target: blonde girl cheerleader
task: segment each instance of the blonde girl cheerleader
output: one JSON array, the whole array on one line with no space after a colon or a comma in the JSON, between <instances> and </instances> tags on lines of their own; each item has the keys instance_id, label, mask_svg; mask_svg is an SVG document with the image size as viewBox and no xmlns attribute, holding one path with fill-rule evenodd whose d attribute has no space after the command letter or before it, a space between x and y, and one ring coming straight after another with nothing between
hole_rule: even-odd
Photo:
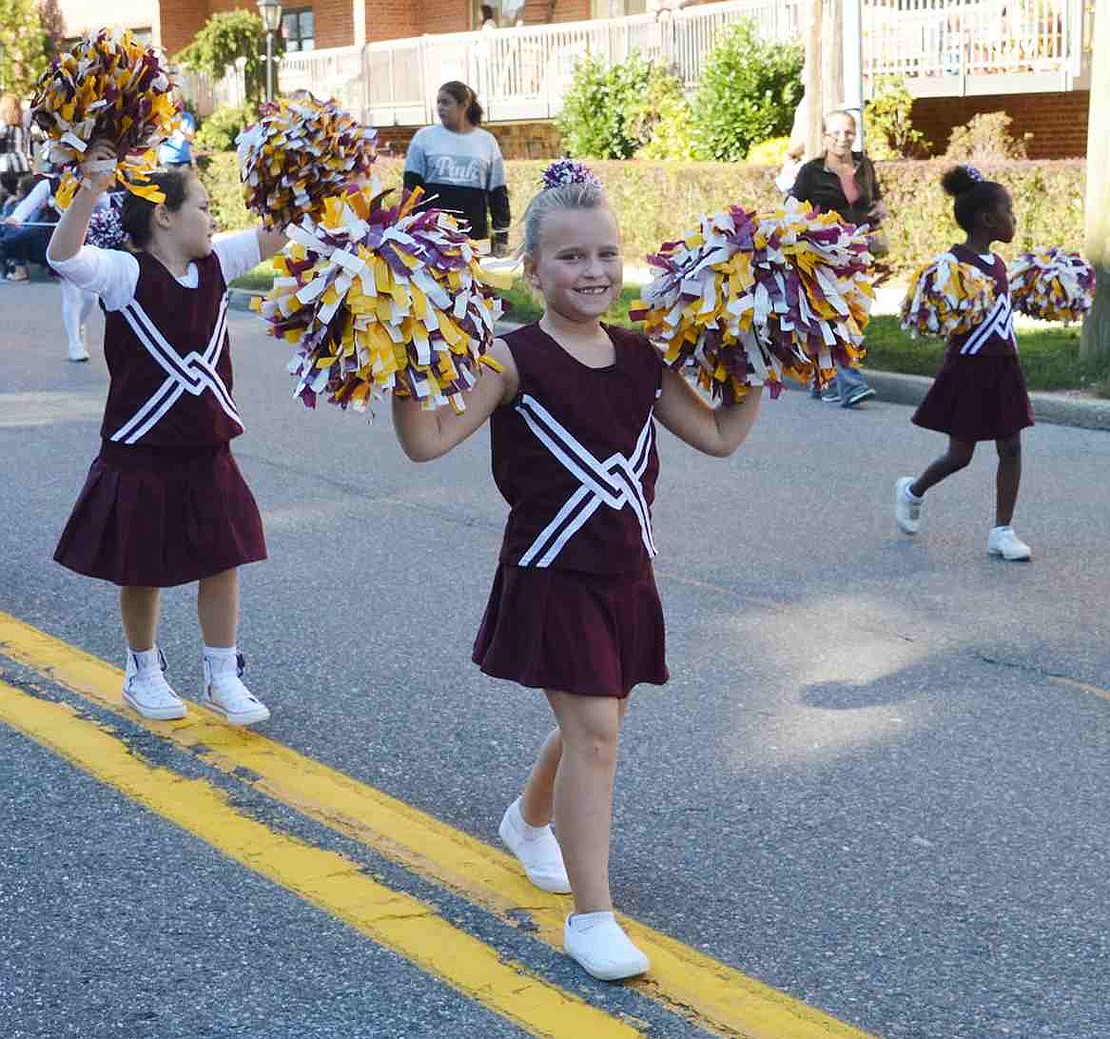
<instances>
[{"instance_id":1,"label":"blonde girl cheerleader","mask_svg":"<svg viewBox=\"0 0 1110 1039\"><path fill-rule=\"evenodd\" d=\"M583 168L563 162L530 204L525 217L524 266L527 281L545 300L542 318L495 341L491 352L497 370L486 370L468 396L465 412L422 410L418 401L393 397L395 433L409 458L422 462L443 456L490 420L493 475L510 509L494 583L472 656L485 673L543 691L556 719L519 796L504 814L499 833L537 887L574 894L574 912L565 919L565 951L593 976L609 981L642 974L650 964L614 918L609 878L612 802L621 727L635 685L667 682L663 617L652 568L655 546L650 516L658 467L655 438L657 423L696 449L717 457L729 457L745 439L760 409L758 391L733 404L711 408L681 376L666 368L644 336L600 322L622 287L622 260L618 226L598 181Z\"/></svg>"}]
</instances>

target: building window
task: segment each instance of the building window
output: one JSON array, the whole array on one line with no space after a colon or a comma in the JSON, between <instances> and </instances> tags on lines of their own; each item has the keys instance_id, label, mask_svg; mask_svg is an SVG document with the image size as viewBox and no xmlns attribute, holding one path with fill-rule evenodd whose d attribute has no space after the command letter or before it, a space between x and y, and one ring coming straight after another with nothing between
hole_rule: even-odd
<instances>
[{"instance_id":1,"label":"building window","mask_svg":"<svg viewBox=\"0 0 1110 1039\"><path fill-rule=\"evenodd\" d=\"M282 18L282 29L287 52L313 50L315 45L314 34L314 15L312 7L284 11Z\"/></svg>"},{"instance_id":2,"label":"building window","mask_svg":"<svg viewBox=\"0 0 1110 1039\"><path fill-rule=\"evenodd\" d=\"M592 18L609 18L644 13L648 6L645 0L592 0L591 7Z\"/></svg>"}]
</instances>

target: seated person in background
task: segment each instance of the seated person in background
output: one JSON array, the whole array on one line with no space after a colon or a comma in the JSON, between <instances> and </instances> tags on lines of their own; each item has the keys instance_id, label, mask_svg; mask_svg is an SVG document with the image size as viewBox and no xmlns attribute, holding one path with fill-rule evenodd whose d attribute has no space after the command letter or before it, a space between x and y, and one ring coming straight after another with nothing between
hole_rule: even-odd
<instances>
[{"instance_id":1,"label":"seated person in background","mask_svg":"<svg viewBox=\"0 0 1110 1039\"><path fill-rule=\"evenodd\" d=\"M41 176L31 187L10 213L0 220L0 269L5 269L8 281L26 281L29 276L29 264L35 263L46 267L46 249L58 215L53 203L53 188L49 178Z\"/></svg>"}]
</instances>

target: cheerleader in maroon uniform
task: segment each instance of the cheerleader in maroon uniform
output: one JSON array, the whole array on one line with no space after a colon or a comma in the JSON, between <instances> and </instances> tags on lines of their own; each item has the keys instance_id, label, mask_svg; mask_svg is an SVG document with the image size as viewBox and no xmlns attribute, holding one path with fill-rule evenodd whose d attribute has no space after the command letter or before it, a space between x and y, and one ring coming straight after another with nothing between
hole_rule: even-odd
<instances>
[{"instance_id":1,"label":"cheerleader in maroon uniform","mask_svg":"<svg viewBox=\"0 0 1110 1039\"><path fill-rule=\"evenodd\" d=\"M967 242L950 250L959 262L973 265L993 279L996 287L995 303L982 322L969 332L951 337L940 372L911 420L917 425L949 435L948 449L918 477L900 477L895 487L895 518L902 532L913 535L919 530L921 506L926 490L970 464L978 441L995 440L998 457L995 518L988 537L988 552L1011 561L1028 560L1032 553L1011 527L1021 477L1021 430L1033 424L1032 410L1017 354L1010 295L1005 262L990 250L993 241L1011 242L1015 234L1015 222L1010 194L1001 184L984 180L974 167L958 166L947 172L941 182L946 192L954 197L955 220L967 235Z\"/></svg>"},{"instance_id":2,"label":"cheerleader in maroon uniform","mask_svg":"<svg viewBox=\"0 0 1110 1039\"><path fill-rule=\"evenodd\" d=\"M667 681L663 618L651 562L656 552L650 519L657 468L655 420L698 450L724 458L744 440L759 410L758 390L734 406L709 407L680 375L666 368L645 337L599 322L621 291L622 265L618 227L599 184L583 167L562 165L567 182L551 184L533 200L525 216L525 276L546 302L543 318L496 341L491 351L499 370L485 372L469 395L465 412L423 411L416 400L394 398L394 429L407 456L421 462L447 453L490 418L493 474L510 510L494 584L476 642L473 657L485 673L545 691L558 726L545 740L521 796L506 810L499 833L537 887L574 894L575 913L566 919L565 951L594 976L611 981L645 972L649 964L613 917L608 871L613 788L621 723L634 685Z\"/></svg>"},{"instance_id":3,"label":"cheerleader in maroon uniform","mask_svg":"<svg viewBox=\"0 0 1110 1039\"><path fill-rule=\"evenodd\" d=\"M204 641L202 701L239 726L266 720L270 712L241 682L242 658L237 652L238 566L267 556L258 507L230 452L229 441L244 430L234 399L226 322L229 282L281 248L284 236L252 229L214 241L206 190L190 170L161 171L152 178L166 198L157 205L128 193L121 218L136 253L82 246L97 198L111 185L113 175L96 172L96 163L115 159L109 147L92 145L82 187L58 224L47 252L50 263L65 278L100 297L106 313L104 350L110 378L99 452L56 549L55 559L73 571L119 584L121 611L128 649L123 699L142 716L155 719L183 718L186 707L164 678L165 662L156 642L161 588L199 580L198 611Z\"/></svg>"}]
</instances>

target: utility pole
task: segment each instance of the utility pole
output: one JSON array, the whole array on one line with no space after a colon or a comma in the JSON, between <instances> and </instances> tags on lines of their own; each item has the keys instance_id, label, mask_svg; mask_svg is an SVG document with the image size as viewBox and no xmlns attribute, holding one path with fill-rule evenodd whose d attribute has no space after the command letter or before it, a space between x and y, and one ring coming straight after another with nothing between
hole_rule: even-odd
<instances>
[{"instance_id":1,"label":"utility pole","mask_svg":"<svg viewBox=\"0 0 1110 1039\"><path fill-rule=\"evenodd\" d=\"M1086 165L1085 249L1087 258L1096 267L1097 285L1094 305L1083 324L1080 353L1082 357L1110 357L1110 180L1105 173L1110 166L1110 113L1104 100L1110 95L1110 0L1095 0L1091 55L1090 99Z\"/></svg>"}]
</instances>

